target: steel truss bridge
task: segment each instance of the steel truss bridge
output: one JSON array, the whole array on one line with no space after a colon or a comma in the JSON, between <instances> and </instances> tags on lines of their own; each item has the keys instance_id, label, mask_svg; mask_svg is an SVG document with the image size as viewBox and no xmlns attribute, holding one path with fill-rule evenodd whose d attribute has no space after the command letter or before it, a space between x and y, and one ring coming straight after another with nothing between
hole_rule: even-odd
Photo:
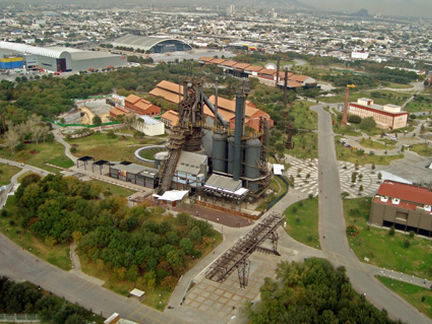
<instances>
[{"instance_id":1,"label":"steel truss bridge","mask_svg":"<svg viewBox=\"0 0 432 324\"><path fill-rule=\"evenodd\" d=\"M233 246L214 261L205 275L206 278L217 282L222 282L226 280L232 272L237 269L241 288L245 288L248 284L249 270L250 266L249 257L254 251L268 252L273 254L280 255L277 250L278 239L277 228L280 226L284 219L282 216L276 213L271 213L255 226L244 236L239 239ZM271 241L272 245L271 249L261 246L267 238Z\"/></svg>"}]
</instances>

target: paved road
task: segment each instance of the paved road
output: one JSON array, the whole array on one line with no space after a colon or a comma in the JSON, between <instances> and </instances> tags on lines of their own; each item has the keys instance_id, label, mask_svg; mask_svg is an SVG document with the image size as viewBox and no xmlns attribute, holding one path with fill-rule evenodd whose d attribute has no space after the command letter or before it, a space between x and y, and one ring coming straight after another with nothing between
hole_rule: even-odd
<instances>
[{"instance_id":1,"label":"paved road","mask_svg":"<svg viewBox=\"0 0 432 324\"><path fill-rule=\"evenodd\" d=\"M318 105L311 108L319 115L319 184L320 189L319 202L319 212L320 218L319 225L320 239L323 252L332 263L336 265L344 265L353 286L360 293L366 293L369 301L379 308L385 308L391 317L397 319L410 323L430 323L429 319L414 308L375 279L368 265L361 263L350 248L346 236L345 229L346 227L343 212L340 188L340 183L335 150L334 138L331 123L331 118L328 112L324 111L325 105Z\"/></svg>"},{"instance_id":2,"label":"paved road","mask_svg":"<svg viewBox=\"0 0 432 324\"><path fill-rule=\"evenodd\" d=\"M106 317L110 315L114 312L118 312L123 317L139 323L155 323L159 324L170 323L184 323L184 321L175 318L168 314L159 312L142 304L136 300L124 297L81 278L72 273L61 270L38 258L19 247L2 234L0 234L0 265L1 273L17 281L28 280L37 285L41 286L45 289L72 302L76 302L85 307L91 309L97 313L101 313Z\"/></svg>"}]
</instances>

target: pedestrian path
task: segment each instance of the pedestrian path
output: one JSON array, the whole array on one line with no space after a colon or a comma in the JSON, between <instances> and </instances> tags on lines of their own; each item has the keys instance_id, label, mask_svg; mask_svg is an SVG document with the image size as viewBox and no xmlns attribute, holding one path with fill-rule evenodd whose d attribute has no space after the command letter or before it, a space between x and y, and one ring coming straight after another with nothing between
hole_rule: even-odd
<instances>
[{"instance_id":1,"label":"pedestrian path","mask_svg":"<svg viewBox=\"0 0 432 324\"><path fill-rule=\"evenodd\" d=\"M356 167L353 163L342 161L338 161L339 172L341 187L341 193L346 192L349 198L372 196L376 193L380 183L377 172L372 169L370 165ZM315 197L319 195L318 170L318 159L300 159L286 154L285 158L285 162L291 165L289 169L285 171L285 175L289 178L292 176L294 180L294 189L308 195L311 194ZM356 173L355 182L352 181L354 172Z\"/></svg>"}]
</instances>

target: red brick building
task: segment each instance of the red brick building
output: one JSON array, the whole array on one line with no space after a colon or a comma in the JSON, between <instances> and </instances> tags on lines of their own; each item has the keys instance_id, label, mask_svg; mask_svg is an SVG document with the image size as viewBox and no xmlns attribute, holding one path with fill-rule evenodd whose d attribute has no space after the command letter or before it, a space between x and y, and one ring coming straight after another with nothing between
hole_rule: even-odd
<instances>
[{"instance_id":1,"label":"red brick building","mask_svg":"<svg viewBox=\"0 0 432 324\"><path fill-rule=\"evenodd\" d=\"M142 115L147 115L152 116L159 115L161 112L161 108L153 104L149 101L145 99L135 95L132 94L125 98L125 107L131 111L132 111L137 114Z\"/></svg>"}]
</instances>

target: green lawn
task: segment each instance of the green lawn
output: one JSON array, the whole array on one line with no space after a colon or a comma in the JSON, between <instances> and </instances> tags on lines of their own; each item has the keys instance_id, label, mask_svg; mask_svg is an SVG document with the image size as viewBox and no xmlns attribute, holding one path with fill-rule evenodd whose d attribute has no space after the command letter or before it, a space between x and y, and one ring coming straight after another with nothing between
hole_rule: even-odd
<instances>
[{"instance_id":1,"label":"green lawn","mask_svg":"<svg viewBox=\"0 0 432 324\"><path fill-rule=\"evenodd\" d=\"M392 149L396 146L384 143L377 142L370 139L361 138L360 144L364 147L373 149L388 150Z\"/></svg>"},{"instance_id":2,"label":"green lawn","mask_svg":"<svg viewBox=\"0 0 432 324\"><path fill-rule=\"evenodd\" d=\"M347 226L351 224L355 225L360 231L356 237L348 236L350 246L356 254L359 259L363 261L365 257L370 258L370 263L384 268L391 269L424 278L432 279L432 246L431 241L419 236L411 238L407 235L397 232L391 237L387 229L376 228L367 224L370 208L370 198L359 198L357 199L347 199L343 201L344 212ZM410 245L407 249L404 246L404 242L409 239Z\"/></svg>"},{"instance_id":3,"label":"green lawn","mask_svg":"<svg viewBox=\"0 0 432 324\"><path fill-rule=\"evenodd\" d=\"M307 199L296 203L287 208L284 214L286 218L287 225L285 229L288 234L296 240L312 247L320 249L319 234L318 227L319 219L318 198L314 198L312 199Z\"/></svg>"},{"instance_id":4,"label":"green lawn","mask_svg":"<svg viewBox=\"0 0 432 324\"><path fill-rule=\"evenodd\" d=\"M30 252L56 266L64 270L71 270L71 262L69 256L69 245L58 245L50 246L37 238L28 230L24 229L16 223L14 215L15 207L14 197L12 196L8 198L6 206L9 212L7 217L0 217L0 231L17 244Z\"/></svg>"},{"instance_id":5,"label":"green lawn","mask_svg":"<svg viewBox=\"0 0 432 324\"><path fill-rule=\"evenodd\" d=\"M9 184L12 177L14 175L20 171L21 169L17 167L9 165L1 164L0 165L0 185L4 185Z\"/></svg>"},{"instance_id":6,"label":"green lawn","mask_svg":"<svg viewBox=\"0 0 432 324\"><path fill-rule=\"evenodd\" d=\"M414 98L410 103L409 102L405 108L406 111L411 112L417 112L421 111L430 112L432 111L432 93L430 92L423 91L421 94L417 95L416 94Z\"/></svg>"},{"instance_id":7,"label":"green lawn","mask_svg":"<svg viewBox=\"0 0 432 324\"><path fill-rule=\"evenodd\" d=\"M270 187L273 191L273 193L272 194L260 199L257 203L258 207L255 210L262 211L267 208L267 207L270 203L272 201L281 195L288 190L287 186L279 177L275 176L271 179L270 183Z\"/></svg>"},{"instance_id":8,"label":"green lawn","mask_svg":"<svg viewBox=\"0 0 432 324\"><path fill-rule=\"evenodd\" d=\"M93 157L97 160L102 159L110 161L120 161L124 160L133 161L135 160L134 153L137 149L144 146L143 144L160 144L164 142L159 139L145 138L141 140L128 136L120 136L110 137L107 133L96 133L90 136L78 139L67 140L70 144L77 148L77 152L73 154L78 157L88 155Z\"/></svg>"},{"instance_id":9,"label":"green lawn","mask_svg":"<svg viewBox=\"0 0 432 324\"><path fill-rule=\"evenodd\" d=\"M415 144L410 146L410 151L413 151L420 155L425 156L431 156L432 154L432 148L429 143L424 143L422 144Z\"/></svg>"},{"instance_id":10,"label":"green lawn","mask_svg":"<svg viewBox=\"0 0 432 324\"><path fill-rule=\"evenodd\" d=\"M136 192L135 191L125 188L109 183L97 180L91 180L87 182L93 184L102 188L102 192L108 191L115 195L126 197L127 197L131 195Z\"/></svg>"},{"instance_id":11,"label":"green lawn","mask_svg":"<svg viewBox=\"0 0 432 324\"><path fill-rule=\"evenodd\" d=\"M162 148L154 148L152 149L151 149L140 151L139 155L143 158L151 160L154 160L154 155L159 152L164 151L166 150Z\"/></svg>"},{"instance_id":12,"label":"green lawn","mask_svg":"<svg viewBox=\"0 0 432 324\"><path fill-rule=\"evenodd\" d=\"M64 148L60 143L53 141L55 142L47 142L36 144L25 144L23 150L13 153L9 149L4 147L0 148L0 157L28 164L53 172L58 172L59 169L47 166L46 163L50 163L61 167L68 168L73 166L73 162L68 158L64 154Z\"/></svg>"},{"instance_id":13,"label":"green lawn","mask_svg":"<svg viewBox=\"0 0 432 324\"><path fill-rule=\"evenodd\" d=\"M390 82L382 82L382 86L384 87L396 89L408 89L412 88L412 85L410 84L405 84Z\"/></svg>"},{"instance_id":14,"label":"green lawn","mask_svg":"<svg viewBox=\"0 0 432 324\"><path fill-rule=\"evenodd\" d=\"M291 150L287 150L286 153L287 153L301 159L312 158L318 158L318 137L316 133L310 132L301 132L296 135L293 135L294 148Z\"/></svg>"},{"instance_id":15,"label":"green lawn","mask_svg":"<svg viewBox=\"0 0 432 324\"><path fill-rule=\"evenodd\" d=\"M404 299L411 304L421 312L430 318L432 318L432 290L415 285L393 279L387 277L377 276L378 279L386 286L395 292Z\"/></svg>"},{"instance_id":16,"label":"green lawn","mask_svg":"<svg viewBox=\"0 0 432 324\"><path fill-rule=\"evenodd\" d=\"M359 150L355 150L347 148L341 144L339 139L335 137L336 143L335 145L336 147L337 160L345 161L362 165L374 163L377 165L389 165L392 160L404 158L404 154L392 155L374 155L363 153Z\"/></svg>"}]
</instances>

